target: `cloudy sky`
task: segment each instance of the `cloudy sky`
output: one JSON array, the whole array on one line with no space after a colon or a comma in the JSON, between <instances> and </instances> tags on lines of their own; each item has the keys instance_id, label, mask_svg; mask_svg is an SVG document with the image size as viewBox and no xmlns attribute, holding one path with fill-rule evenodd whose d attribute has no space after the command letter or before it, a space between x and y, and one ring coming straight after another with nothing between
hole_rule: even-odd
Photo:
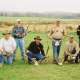
<instances>
[{"instance_id":1,"label":"cloudy sky","mask_svg":"<svg viewBox=\"0 0 80 80\"><path fill-rule=\"evenodd\" d=\"M0 0L0 11L11 11L26 12L53 12L57 11L72 12L80 12L80 0Z\"/></svg>"}]
</instances>

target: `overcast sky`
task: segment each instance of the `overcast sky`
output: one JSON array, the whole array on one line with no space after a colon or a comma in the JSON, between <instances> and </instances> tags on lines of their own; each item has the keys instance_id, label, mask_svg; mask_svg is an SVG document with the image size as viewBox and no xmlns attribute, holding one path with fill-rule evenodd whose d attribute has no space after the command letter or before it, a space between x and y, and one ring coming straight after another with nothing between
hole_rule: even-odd
<instances>
[{"instance_id":1,"label":"overcast sky","mask_svg":"<svg viewBox=\"0 0 80 80\"><path fill-rule=\"evenodd\" d=\"M57 11L72 12L80 12L80 0L0 0L0 11L11 11L26 12L53 12Z\"/></svg>"}]
</instances>

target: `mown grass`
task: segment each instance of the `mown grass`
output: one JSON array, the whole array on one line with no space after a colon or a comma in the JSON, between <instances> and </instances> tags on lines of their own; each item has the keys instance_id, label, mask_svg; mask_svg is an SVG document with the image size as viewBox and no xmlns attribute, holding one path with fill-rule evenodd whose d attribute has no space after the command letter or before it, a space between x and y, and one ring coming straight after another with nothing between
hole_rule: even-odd
<instances>
[{"instance_id":1,"label":"mown grass","mask_svg":"<svg viewBox=\"0 0 80 80\"><path fill-rule=\"evenodd\" d=\"M21 64L23 63L20 63L20 53L18 50L17 55L17 57L15 62L11 65L4 64L6 65L2 66L4 67L0 69L0 80L80 80L80 64L65 64L62 66L58 66L60 65L53 64L50 62L49 62L46 64L42 64L38 66L33 65L29 65L25 63ZM36 35L40 35L43 40L42 39L42 44L43 42L44 46L45 52L49 44L50 49L49 52L49 60L52 61L52 49L51 40L48 39L50 38L48 38L46 33L40 33L30 32L25 38L25 46L26 48ZM65 43L66 42L68 38L66 36L63 40L61 52L63 52ZM75 38L77 41L77 36ZM76 33L73 34L76 35Z\"/></svg>"}]
</instances>

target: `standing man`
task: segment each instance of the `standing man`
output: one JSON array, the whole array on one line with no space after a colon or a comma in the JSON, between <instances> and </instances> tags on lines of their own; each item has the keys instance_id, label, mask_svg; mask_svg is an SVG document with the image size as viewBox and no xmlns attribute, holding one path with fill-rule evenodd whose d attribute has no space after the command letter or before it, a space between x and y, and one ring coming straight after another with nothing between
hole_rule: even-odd
<instances>
[{"instance_id":1,"label":"standing man","mask_svg":"<svg viewBox=\"0 0 80 80\"><path fill-rule=\"evenodd\" d=\"M23 62L24 61L24 51L26 51L24 50L24 38L26 36L26 31L25 28L23 26L20 19L17 19L17 22L16 25L13 27L13 29L12 29L12 34L16 41L16 44L17 44L17 48L19 47L20 48L20 52L21 52L21 61ZM15 60L15 53L14 53L14 60ZM15 52L16 52L16 51Z\"/></svg>"},{"instance_id":2,"label":"standing man","mask_svg":"<svg viewBox=\"0 0 80 80\"><path fill-rule=\"evenodd\" d=\"M68 61L68 58L70 55L72 63L78 63L79 53L79 46L77 42L75 41L73 36L70 36L70 37L65 46L64 55L64 62Z\"/></svg>"},{"instance_id":3,"label":"standing man","mask_svg":"<svg viewBox=\"0 0 80 80\"><path fill-rule=\"evenodd\" d=\"M35 40L31 42L27 50L28 62L30 65L32 63L32 59L35 58L36 60L36 61L35 65L39 65L38 64L38 61L43 59L45 55L44 51L43 46L40 41L41 41L41 40L40 36L36 36L34 39ZM37 63L37 64L36 64L36 63Z\"/></svg>"},{"instance_id":4,"label":"standing man","mask_svg":"<svg viewBox=\"0 0 80 80\"><path fill-rule=\"evenodd\" d=\"M64 34L65 36L65 31L64 26L63 28L60 24L60 21L56 21L55 27L50 31L49 36L52 40L53 52L53 63L58 63L59 54L60 52L61 42L63 38Z\"/></svg>"},{"instance_id":5,"label":"standing man","mask_svg":"<svg viewBox=\"0 0 80 80\"><path fill-rule=\"evenodd\" d=\"M79 48L80 46L80 24L77 29L77 34L79 38Z\"/></svg>"},{"instance_id":6,"label":"standing man","mask_svg":"<svg viewBox=\"0 0 80 80\"><path fill-rule=\"evenodd\" d=\"M0 62L3 62L3 57L4 59L7 64L12 64L13 62L13 55L16 48L16 43L13 37L12 37L10 32L7 31L3 33L4 36L3 37L0 41L0 54L1 52L0 59L1 61Z\"/></svg>"}]
</instances>

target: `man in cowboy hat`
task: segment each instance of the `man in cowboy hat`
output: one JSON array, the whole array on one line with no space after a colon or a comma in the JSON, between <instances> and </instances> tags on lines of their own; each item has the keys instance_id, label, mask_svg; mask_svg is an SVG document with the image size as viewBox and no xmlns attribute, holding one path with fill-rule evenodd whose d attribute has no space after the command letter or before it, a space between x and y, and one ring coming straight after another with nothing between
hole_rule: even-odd
<instances>
[{"instance_id":1,"label":"man in cowboy hat","mask_svg":"<svg viewBox=\"0 0 80 80\"><path fill-rule=\"evenodd\" d=\"M74 36L72 34L69 38L69 40L66 44L64 50L65 48L64 55L64 62L68 61L68 57L70 56L70 60L71 59L70 61L73 63L78 63L78 59L79 51L79 47L78 43L74 40Z\"/></svg>"},{"instance_id":2,"label":"man in cowboy hat","mask_svg":"<svg viewBox=\"0 0 80 80\"><path fill-rule=\"evenodd\" d=\"M13 54L16 48L16 43L14 39L11 35L11 33L7 30L3 33L3 37L0 41L0 53L2 54L2 58L4 58L7 64L12 64L13 62Z\"/></svg>"},{"instance_id":3,"label":"man in cowboy hat","mask_svg":"<svg viewBox=\"0 0 80 80\"><path fill-rule=\"evenodd\" d=\"M16 23L13 28L12 31L12 35L15 39L17 45L17 49L19 46L21 53L21 62L24 62L24 50L25 52L24 47L24 37L26 36L26 32L25 28L24 28L22 23L21 20L22 19L18 19L17 18ZM14 60L15 60L15 56L16 52L15 50L14 56Z\"/></svg>"},{"instance_id":4,"label":"man in cowboy hat","mask_svg":"<svg viewBox=\"0 0 80 80\"><path fill-rule=\"evenodd\" d=\"M35 58L37 63L37 64L35 62L35 65L39 64L38 63L37 61L41 60L45 55L45 53L43 47L43 46L40 41L43 40L39 37L41 36L37 36L33 39L35 40L31 42L27 50L28 62L30 65L32 63L32 59Z\"/></svg>"}]
</instances>

